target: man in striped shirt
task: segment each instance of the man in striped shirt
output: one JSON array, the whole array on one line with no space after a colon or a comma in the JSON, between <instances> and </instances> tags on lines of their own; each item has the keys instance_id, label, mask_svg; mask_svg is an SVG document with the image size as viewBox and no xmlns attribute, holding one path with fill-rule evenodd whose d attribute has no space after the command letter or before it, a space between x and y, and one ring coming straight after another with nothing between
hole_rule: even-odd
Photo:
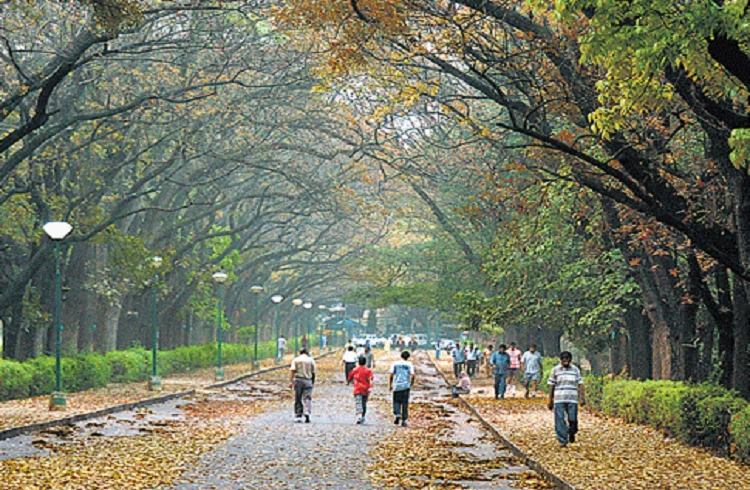
<instances>
[{"instance_id":1,"label":"man in striped shirt","mask_svg":"<svg viewBox=\"0 0 750 490\"><path fill-rule=\"evenodd\" d=\"M571 364L572 356L570 352L565 351L560 354L560 363L553 368L548 379L549 390L548 409L554 410L555 422L555 431L560 447L564 447L569 443L575 442L575 436L578 431L578 405L585 406L585 400L583 382L579 368Z\"/></svg>"}]
</instances>

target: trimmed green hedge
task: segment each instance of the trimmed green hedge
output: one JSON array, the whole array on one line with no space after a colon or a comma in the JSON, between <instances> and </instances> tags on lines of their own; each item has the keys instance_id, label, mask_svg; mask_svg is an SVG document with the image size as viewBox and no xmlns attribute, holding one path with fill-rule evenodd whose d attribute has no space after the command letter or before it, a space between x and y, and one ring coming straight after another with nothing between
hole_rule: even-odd
<instances>
[{"instance_id":1,"label":"trimmed green hedge","mask_svg":"<svg viewBox=\"0 0 750 490\"><path fill-rule=\"evenodd\" d=\"M109 352L105 354L80 354L62 359L61 380L63 390L67 392L83 391L89 389L102 387L111 382L122 383L145 381L151 374L151 351L143 348L133 348L126 350ZM55 357L45 356L22 362L0 359L0 401L38 396L53 393L55 386ZM216 366L217 362L217 343L211 343L158 352L157 360L158 374L163 376ZM254 359L254 345L224 343L222 347L222 363L227 365L250 362ZM263 359L276 357L276 341L258 343L258 358ZM311 345L316 346L317 336L311 336ZM294 346L292 338L287 345Z\"/></svg>"},{"instance_id":2,"label":"trimmed green hedge","mask_svg":"<svg viewBox=\"0 0 750 490\"><path fill-rule=\"evenodd\" d=\"M670 381L635 381L631 380L587 377L586 381L587 399L591 407L606 414L621 417L627 421L652 426L685 443L709 448L745 460L750 458L750 405L735 392L706 383L696 385Z\"/></svg>"}]
</instances>

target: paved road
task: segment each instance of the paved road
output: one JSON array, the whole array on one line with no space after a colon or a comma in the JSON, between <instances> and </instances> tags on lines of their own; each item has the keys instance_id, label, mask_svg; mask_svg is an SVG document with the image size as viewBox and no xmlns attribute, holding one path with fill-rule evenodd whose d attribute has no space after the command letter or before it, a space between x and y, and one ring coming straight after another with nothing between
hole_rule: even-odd
<instances>
[{"instance_id":1,"label":"paved road","mask_svg":"<svg viewBox=\"0 0 750 490\"><path fill-rule=\"evenodd\" d=\"M377 413L377 407L368 407L367 424L357 426L351 387L340 382L316 387L314 391L311 424L294 423L292 406L284 406L249 420L242 433L230 439L225 445L203 458L198 466L185 476L182 483L172 488L179 489L305 489L315 488L366 489L373 488L368 482L365 472L369 451L392 429L387 420Z\"/></svg>"}]
</instances>

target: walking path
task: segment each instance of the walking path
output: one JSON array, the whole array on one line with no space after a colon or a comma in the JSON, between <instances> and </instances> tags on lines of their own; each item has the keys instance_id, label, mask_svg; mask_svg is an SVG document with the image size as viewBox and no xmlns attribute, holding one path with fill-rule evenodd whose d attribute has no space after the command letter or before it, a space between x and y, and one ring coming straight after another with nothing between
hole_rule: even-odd
<instances>
[{"instance_id":1,"label":"walking path","mask_svg":"<svg viewBox=\"0 0 750 490\"><path fill-rule=\"evenodd\" d=\"M381 438L385 437L392 428L374 406L369 412L366 425L356 426L350 387L341 383L316 387L314 391L311 423L294 423L292 405L280 406L248 421L242 432L214 451L205 456L198 465L183 477L184 482L173 487L180 490L216 488L227 489L306 489L315 488L364 489L372 488L367 479L368 454Z\"/></svg>"},{"instance_id":2,"label":"walking path","mask_svg":"<svg viewBox=\"0 0 750 490\"><path fill-rule=\"evenodd\" d=\"M544 469L565 480L578 490L741 490L750 489L750 467L725 458L718 457L701 448L691 447L668 438L652 428L626 423L620 419L596 415L586 410L579 415L579 432L575 442L564 449L559 448L555 439L553 413L546 408L546 396L524 399L524 389L519 387L515 396L501 400L494 400L491 378L481 376L472 380L472 394L461 396L503 436L529 457L540 463ZM436 362L442 371L452 378L452 362L444 358Z\"/></svg>"}]
</instances>

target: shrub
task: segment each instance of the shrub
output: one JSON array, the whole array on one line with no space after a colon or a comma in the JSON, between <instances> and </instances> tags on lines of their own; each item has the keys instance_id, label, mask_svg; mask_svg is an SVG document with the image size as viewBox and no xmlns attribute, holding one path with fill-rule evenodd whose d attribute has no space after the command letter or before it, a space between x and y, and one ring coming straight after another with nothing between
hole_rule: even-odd
<instances>
[{"instance_id":1,"label":"shrub","mask_svg":"<svg viewBox=\"0 0 750 490\"><path fill-rule=\"evenodd\" d=\"M90 354L86 355L77 355L63 359L62 364L62 375L63 389L66 391L81 391L106 386L111 379L112 371L110 365L104 356L97 354Z\"/></svg>"},{"instance_id":2,"label":"shrub","mask_svg":"<svg viewBox=\"0 0 750 490\"><path fill-rule=\"evenodd\" d=\"M732 392L722 387L708 383L701 383L703 384L693 385L681 400L680 407L681 417L677 425L677 436L680 440L689 444L697 445L701 445L705 444L704 440L706 436L704 428L707 423L710 424L699 411L703 401L711 398L724 397Z\"/></svg>"},{"instance_id":3,"label":"shrub","mask_svg":"<svg viewBox=\"0 0 750 490\"><path fill-rule=\"evenodd\" d=\"M111 373L111 382L120 383L124 383L142 381L148 378L149 370L150 365L148 361L147 350L138 348L121 351L110 351L105 354L105 358L110 365Z\"/></svg>"},{"instance_id":4,"label":"shrub","mask_svg":"<svg viewBox=\"0 0 750 490\"><path fill-rule=\"evenodd\" d=\"M16 361L0 359L0 399L5 400L29 397L32 376L29 368L22 363Z\"/></svg>"},{"instance_id":5,"label":"shrub","mask_svg":"<svg viewBox=\"0 0 750 490\"><path fill-rule=\"evenodd\" d=\"M55 357L44 356L38 358L27 360L24 364L29 368L32 377L29 395L33 397L52 393L55 389Z\"/></svg>"},{"instance_id":6,"label":"shrub","mask_svg":"<svg viewBox=\"0 0 750 490\"><path fill-rule=\"evenodd\" d=\"M750 463L750 406L746 406L743 410L732 415L732 419L729 428L730 435L734 444L735 456Z\"/></svg>"}]
</instances>

